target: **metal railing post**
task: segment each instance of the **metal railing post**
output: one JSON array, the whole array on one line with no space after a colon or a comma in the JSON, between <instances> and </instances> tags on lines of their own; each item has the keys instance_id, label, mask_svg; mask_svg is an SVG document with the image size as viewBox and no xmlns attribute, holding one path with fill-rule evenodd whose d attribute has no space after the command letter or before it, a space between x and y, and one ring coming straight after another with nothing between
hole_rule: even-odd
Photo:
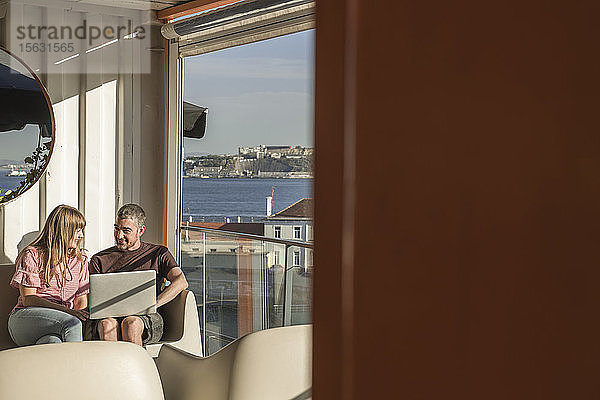
<instances>
[{"instance_id":1,"label":"metal railing post","mask_svg":"<svg viewBox=\"0 0 600 400\"><path fill-rule=\"evenodd\" d=\"M283 258L283 295L282 304L283 308L282 315L282 327L285 326L286 316L286 311L287 289L287 256L288 250L290 246L287 244L285 244L285 248Z\"/></svg>"},{"instance_id":2,"label":"metal railing post","mask_svg":"<svg viewBox=\"0 0 600 400\"><path fill-rule=\"evenodd\" d=\"M203 310L202 314L203 322L203 339L202 337L203 343L203 355L208 355L208 350L206 347L206 336L207 334L206 317L207 298L206 289L206 232L203 232L203 268L202 277L203 275L202 281L203 289L202 287L203 300L202 298L203 304Z\"/></svg>"}]
</instances>

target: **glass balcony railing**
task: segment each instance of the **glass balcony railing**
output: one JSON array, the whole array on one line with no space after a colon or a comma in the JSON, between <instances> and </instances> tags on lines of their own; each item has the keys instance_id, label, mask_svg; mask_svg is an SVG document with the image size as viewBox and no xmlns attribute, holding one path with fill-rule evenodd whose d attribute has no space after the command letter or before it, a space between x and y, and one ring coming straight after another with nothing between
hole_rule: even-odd
<instances>
[{"instance_id":1,"label":"glass balcony railing","mask_svg":"<svg viewBox=\"0 0 600 400\"><path fill-rule=\"evenodd\" d=\"M287 240L256 235L225 231L214 229L181 225L181 265L189 284L189 289L195 294L198 310L202 342L205 356L212 354L237 338L251 332L282 326L310 323L312 319L312 243L294 240Z\"/></svg>"}]
</instances>

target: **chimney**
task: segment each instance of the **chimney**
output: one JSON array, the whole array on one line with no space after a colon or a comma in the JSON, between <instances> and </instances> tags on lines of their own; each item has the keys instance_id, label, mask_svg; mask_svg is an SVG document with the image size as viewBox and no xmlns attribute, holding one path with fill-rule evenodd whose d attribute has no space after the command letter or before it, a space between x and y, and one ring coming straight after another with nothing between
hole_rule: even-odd
<instances>
[{"instance_id":1,"label":"chimney","mask_svg":"<svg viewBox=\"0 0 600 400\"><path fill-rule=\"evenodd\" d=\"M273 197L271 196L267 196L266 199L266 213L267 217L271 216L272 214L272 203Z\"/></svg>"}]
</instances>

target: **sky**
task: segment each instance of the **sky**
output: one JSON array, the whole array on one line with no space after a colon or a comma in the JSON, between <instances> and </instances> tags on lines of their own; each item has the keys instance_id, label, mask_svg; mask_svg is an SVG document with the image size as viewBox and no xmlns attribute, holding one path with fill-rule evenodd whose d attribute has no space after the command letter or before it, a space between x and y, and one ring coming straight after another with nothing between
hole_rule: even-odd
<instances>
[{"instance_id":1,"label":"sky","mask_svg":"<svg viewBox=\"0 0 600 400\"><path fill-rule=\"evenodd\" d=\"M23 130L19 131L0 132L0 160L11 160L23 163L24 157L31 156L37 145L39 133L39 129L37 125L27 125Z\"/></svg>"},{"instance_id":2,"label":"sky","mask_svg":"<svg viewBox=\"0 0 600 400\"><path fill-rule=\"evenodd\" d=\"M184 100L209 108L205 138L184 140L185 153L236 154L240 146L272 145L313 146L314 52L314 30L311 30L184 59ZM21 161L32 153L37 143L37 127L29 126L20 132L0 132L0 159Z\"/></svg>"},{"instance_id":3,"label":"sky","mask_svg":"<svg viewBox=\"0 0 600 400\"><path fill-rule=\"evenodd\" d=\"M298 145L313 148L314 56L314 30L312 30L184 59L184 100L209 109L205 138L199 139L184 139L185 154L201 153L214 154L236 154L239 146L274 145Z\"/></svg>"}]
</instances>

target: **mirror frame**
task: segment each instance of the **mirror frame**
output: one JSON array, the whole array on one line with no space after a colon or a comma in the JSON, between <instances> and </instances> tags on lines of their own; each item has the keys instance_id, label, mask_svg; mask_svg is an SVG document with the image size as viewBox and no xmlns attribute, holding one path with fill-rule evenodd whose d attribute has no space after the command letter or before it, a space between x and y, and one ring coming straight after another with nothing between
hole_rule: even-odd
<instances>
[{"instance_id":1,"label":"mirror frame","mask_svg":"<svg viewBox=\"0 0 600 400\"><path fill-rule=\"evenodd\" d=\"M0 46L0 51L6 52L9 56L18 61L21 65L25 67L38 84L46 101L49 110L50 118L50 124L52 143L49 150L47 161L34 181L28 184L22 192L14 198L0 203L0 208L20 198L37 183L46 172L46 170L51 160L56 140L56 129L55 120L52 103L45 87L37 75L22 59L15 55L9 50L2 46Z\"/></svg>"}]
</instances>

